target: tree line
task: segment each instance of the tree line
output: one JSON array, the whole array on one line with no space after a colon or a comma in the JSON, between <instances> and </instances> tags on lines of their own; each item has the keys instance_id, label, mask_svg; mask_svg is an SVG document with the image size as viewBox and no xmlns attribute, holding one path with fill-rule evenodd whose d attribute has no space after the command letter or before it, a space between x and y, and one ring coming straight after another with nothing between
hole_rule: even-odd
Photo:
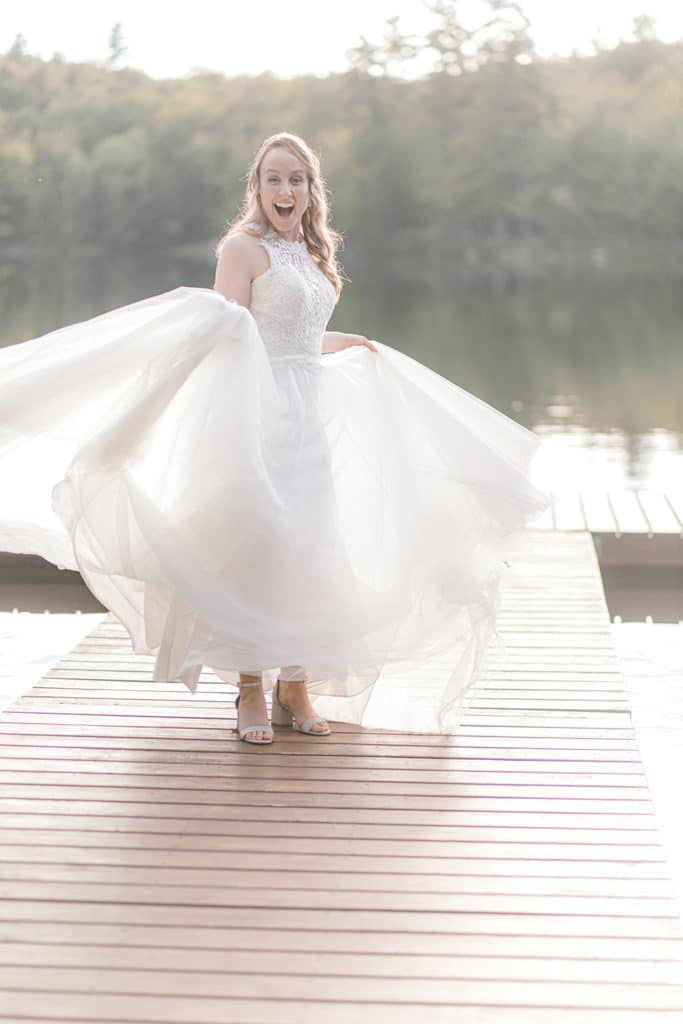
<instances>
[{"instance_id":1,"label":"tree line","mask_svg":"<svg viewBox=\"0 0 683 1024\"><path fill-rule=\"evenodd\" d=\"M677 275L683 265L683 137L679 129L683 100L683 43L662 43L648 17L637 18L632 39L587 55L541 59L536 53L522 8L507 0L490 0L480 25L463 25L458 0L433 0L433 29L422 39L403 34L398 19L390 19L383 40L359 39L344 73L281 80L270 73L237 77L199 69L182 79L156 80L119 62L125 49L119 25L112 34L112 58L105 62L78 63L32 56L22 38L0 59L0 274L6 277L32 266L85 267L100 259L134 265L167 258L212 262L212 245L241 202L246 167L263 136L284 129L304 135L321 155L332 196L335 225L347 239L342 257L351 278L369 275L388 288L412 281L447 285L463 281L521 282L560 273L636 277Z\"/></svg>"}]
</instances>

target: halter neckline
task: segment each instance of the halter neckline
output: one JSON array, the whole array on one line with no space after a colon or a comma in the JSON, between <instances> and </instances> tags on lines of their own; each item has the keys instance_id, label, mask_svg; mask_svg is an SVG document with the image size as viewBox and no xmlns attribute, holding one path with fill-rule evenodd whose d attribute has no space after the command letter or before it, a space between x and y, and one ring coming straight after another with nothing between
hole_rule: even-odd
<instances>
[{"instance_id":1,"label":"halter neckline","mask_svg":"<svg viewBox=\"0 0 683 1024\"><path fill-rule=\"evenodd\" d=\"M263 237L278 242L283 245L299 247L306 247L306 243L305 240L291 241L282 237L272 226L265 234Z\"/></svg>"}]
</instances>

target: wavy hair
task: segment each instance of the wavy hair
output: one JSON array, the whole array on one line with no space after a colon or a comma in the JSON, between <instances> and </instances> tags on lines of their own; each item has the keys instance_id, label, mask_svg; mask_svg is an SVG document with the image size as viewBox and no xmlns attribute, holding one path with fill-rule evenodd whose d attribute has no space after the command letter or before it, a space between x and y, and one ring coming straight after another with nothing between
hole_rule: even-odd
<instances>
[{"instance_id":1,"label":"wavy hair","mask_svg":"<svg viewBox=\"0 0 683 1024\"><path fill-rule=\"evenodd\" d=\"M239 232L244 232L255 237L260 237L273 227L263 209L258 191L261 166L266 155L273 147L284 147L300 160L307 174L311 204L305 211L302 218L303 239L310 253L339 296L342 286L342 275L335 253L342 244L342 236L330 226L330 215L327 188L321 176L319 159L304 140L298 136L287 132L280 132L267 137L259 148L248 172L246 190L238 216L226 225L226 229L216 246L216 255L220 252L223 242L229 237Z\"/></svg>"}]
</instances>

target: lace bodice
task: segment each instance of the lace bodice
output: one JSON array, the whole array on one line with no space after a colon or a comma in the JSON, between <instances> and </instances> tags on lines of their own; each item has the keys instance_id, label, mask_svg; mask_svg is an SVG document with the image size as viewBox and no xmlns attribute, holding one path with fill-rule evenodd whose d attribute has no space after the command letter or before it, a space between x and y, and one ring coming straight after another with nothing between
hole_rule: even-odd
<instances>
[{"instance_id":1,"label":"lace bodice","mask_svg":"<svg viewBox=\"0 0 683 1024\"><path fill-rule=\"evenodd\" d=\"M336 296L333 286L324 275L308 251L305 242L289 242L272 230L260 239L270 258L270 268L253 280L250 308L272 362L319 359L322 351L322 338L336 303Z\"/></svg>"}]
</instances>

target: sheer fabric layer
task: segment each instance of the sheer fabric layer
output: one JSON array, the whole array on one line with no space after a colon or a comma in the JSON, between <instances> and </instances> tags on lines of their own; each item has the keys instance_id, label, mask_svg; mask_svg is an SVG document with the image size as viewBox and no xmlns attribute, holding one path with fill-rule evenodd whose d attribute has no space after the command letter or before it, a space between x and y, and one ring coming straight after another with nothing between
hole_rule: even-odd
<instances>
[{"instance_id":1,"label":"sheer fabric layer","mask_svg":"<svg viewBox=\"0 0 683 1024\"><path fill-rule=\"evenodd\" d=\"M240 672L261 673L267 690L281 673L306 680L318 712L340 721L367 722L371 697L379 694L373 725L443 732L455 728L493 632L505 539L544 507L547 499L529 481L529 464L538 442L534 435L416 361L379 342L377 354L358 346L330 356L301 352L270 357L253 315L211 290L182 287L0 352L0 550L38 554L59 566L79 570L88 587L125 625L135 652L155 655L154 680L180 680L194 693L203 665L233 683ZM419 708L402 727L390 708L409 692L419 692Z\"/></svg>"}]
</instances>

